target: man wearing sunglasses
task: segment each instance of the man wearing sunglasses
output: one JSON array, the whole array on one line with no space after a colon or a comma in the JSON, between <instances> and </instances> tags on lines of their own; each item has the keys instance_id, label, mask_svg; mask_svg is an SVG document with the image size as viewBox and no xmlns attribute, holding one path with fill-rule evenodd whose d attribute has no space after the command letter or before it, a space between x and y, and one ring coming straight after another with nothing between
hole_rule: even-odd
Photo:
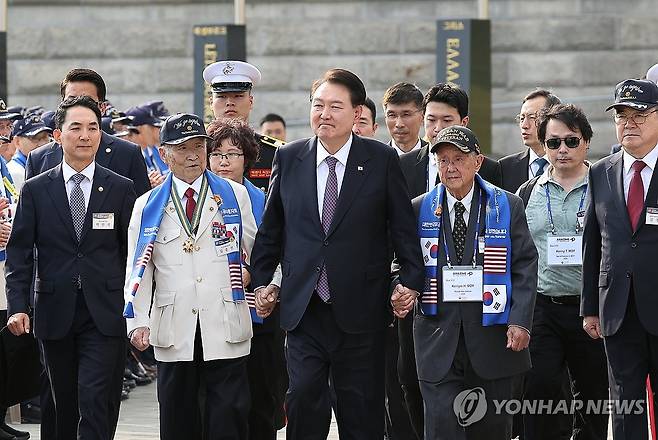
<instances>
[{"instance_id":1,"label":"man wearing sunglasses","mask_svg":"<svg viewBox=\"0 0 658 440\"><path fill-rule=\"evenodd\" d=\"M569 367L571 388L579 402L602 401L608 398L606 360L602 340L593 341L582 331L579 313L580 295L580 282L582 275L582 232L584 224L585 203L588 190L587 177L589 166L586 157L593 131L583 111L572 105L560 104L540 113L537 121L539 142L544 146L549 164L545 172L520 187L519 194L528 191L526 214L528 225L539 255L537 293L530 350L533 367L526 376L525 397L527 401L559 402L562 398L564 365ZM524 440L551 439L561 438L564 415L552 415L550 410L543 414L523 414ZM569 434L578 433L576 439L607 439L607 415L588 412L584 406L573 414L568 422Z\"/></svg>"},{"instance_id":2,"label":"man wearing sunglasses","mask_svg":"<svg viewBox=\"0 0 658 440\"><path fill-rule=\"evenodd\" d=\"M524 97L520 112L515 119L519 127L523 144L526 148L522 151L504 157L499 160L502 176L502 188L513 193L525 182L543 173L548 162L544 156L544 150L537 137L537 117L540 110L548 108L561 102L559 98L547 90L543 89L537 89Z\"/></svg>"},{"instance_id":3,"label":"man wearing sunglasses","mask_svg":"<svg viewBox=\"0 0 658 440\"><path fill-rule=\"evenodd\" d=\"M581 303L584 330L594 339L603 337L609 366L609 380L611 399L621 401L640 411L612 412L614 439L646 439L648 435L645 408L645 385L648 374L654 389L658 387L658 322L655 318L658 308L658 298L655 287L656 259L658 252L658 176L654 171L658 157L658 114L658 86L649 80L629 80L617 84L615 92L615 101L607 110L612 110L618 140L622 145L622 150L592 165L589 174L588 205L586 211L583 238L583 275Z\"/></svg>"}]
</instances>

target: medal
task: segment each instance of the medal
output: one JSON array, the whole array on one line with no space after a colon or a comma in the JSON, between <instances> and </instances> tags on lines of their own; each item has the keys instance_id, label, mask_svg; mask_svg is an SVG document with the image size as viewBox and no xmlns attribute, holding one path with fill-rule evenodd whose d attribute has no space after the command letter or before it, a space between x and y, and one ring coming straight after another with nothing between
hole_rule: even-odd
<instances>
[{"instance_id":1,"label":"medal","mask_svg":"<svg viewBox=\"0 0 658 440\"><path fill-rule=\"evenodd\" d=\"M194 240L191 238L189 238L185 240L182 247L183 247L183 251L186 253L190 253L193 251L194 247Z\"/></svg>"},{"instance_id":2,"label":"medal","mask_svg":"<svg viewBox=\"0 0 658 440\"><path fill-rule=\"evenodd\" d=\"M436 211L435 209L434 215L438 217L441 216L442 212L442 206L437 206Z\"/></svg>"},{"instance_id":3,"label":"medal","mask_svg":"<svg viewBox=\"0 0 658 440\"><path fill-rule=\"evenodd\" d=\"M221 197L218 195L214 194L212 197L212 199L216 202L218 206L221 206L222 202L223 202Z\"/></svg>"}]
</instances>

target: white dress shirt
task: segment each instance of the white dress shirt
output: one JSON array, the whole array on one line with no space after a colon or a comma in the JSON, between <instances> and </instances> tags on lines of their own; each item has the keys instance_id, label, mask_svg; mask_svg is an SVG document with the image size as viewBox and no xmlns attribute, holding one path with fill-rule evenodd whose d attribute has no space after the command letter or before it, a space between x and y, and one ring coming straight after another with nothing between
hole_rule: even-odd
<instances>
[{"instance_id":1,"label":"white dress shirt","mask_svg":"<svg viewBox=\"0 0 658 440\"><path fill-rule=\"evenodd\" d=\"M429 191L435 187L436 180L438 176L438 167L436 161L436 157L434 153L428 152L429 157L428 166L427 187L427 191Z\"/></svg>"},{"instance_id":2,"label":"white dress shirt","mask_svg":"<svg viewBox=\"0 0 658 440\"><path fill-rule=\"evenodd\" d=\"M399 147L395 142L395 141L391 139L390 144L396 151L397 152L399 156L405 153L407 153ZM416 144L409 152L412 151L420 149L422 144L420 138L419 138Z\"/></svg>"},{"instance_id":3,"label":"white dress shirt","mask_svg":"<svg viewBox=\"0 0 658 440\"><path fill-rule=\"evenodd\" d=\"M470 190L467 194L461 201L465 208L465 212L463 214L463 218L466 225L468 226L469 216L472 200L474 193L474 182ZM452 228L454 229L455 219L455 213L454 204L458 201L455 197L451 195L449 191L446 191L446 199L449 212L450 222Z\"/></svg>"},{"instance_id":4,"label":"white dress shirt","mask_svg":"<svg viewBox=\"0 0 658 440\"><path fill-rule=\"evenodd\" d=\"M185 193L190 186L195 190L194 197L195 202L197 201L201 188L203 178L203 174L196 179L191 185L179 179L172 174L172 179L175 185L176 191L178 194L182 205L186 207L187 199Z\"/></svg>"},{"instance_id":5,"label":"white dress shirt","mask_svg":"<svg viewBox=\"0 0 658 440\"><path fill-rule=\"evenodd\" d=\"M623 180L625 201L627 200L630 185L634 172L632 165L636 160L642 160L646 165L640 173L642 179L645 199L646 197L651 179L658 157L658 148L655 147L641 159L636 159L624 150L623 151L623 167L624 171Z\"/></svg>"},{"instance_id":6,"label":"white dress shirt","mask_svg":"<svg viewBox=\"0 0 658 440\"><path fill-rule=\"evenodd\" d=\"M80 171L85 177L80 184L85 200L85 210L88 209L92 188L92 183L95 170L95 161L92 161L87 167ZM62 172L65 184L68 199L70 202L71 193L75 186L75 182L70 178L79 172L75 170L63 160L62 163Z\"/></svg>"},{"instance_id":7,"label":"white dress shirt","mask_svg":"<svg viewBox=\"0 0 658 440\"><path fill-rule=\"evenodd\" d=\"M320 220L322 217L322 213L325 189L329 173L329 167L325 161L327 157L332 156L325 148L318 137L316 160L316 176L318 204L318 209ZM339 197L348 158L352 143L352 134L347 141L333 156L337 159L335 170L337 178L338 188L338 193Z\"/></svg>"}]
</instances>

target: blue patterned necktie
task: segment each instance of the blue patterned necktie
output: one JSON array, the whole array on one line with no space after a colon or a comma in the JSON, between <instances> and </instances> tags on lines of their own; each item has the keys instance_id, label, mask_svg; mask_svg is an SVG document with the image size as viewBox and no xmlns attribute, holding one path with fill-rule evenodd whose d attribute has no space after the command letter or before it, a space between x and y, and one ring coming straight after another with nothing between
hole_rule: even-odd
<instances>
[{"instance_id":1,"label":"blue patterned necktie","mask_svg":"<svg viewBox=\"0 0 658 440\"><path fill-rule=\"evenodd\" d=\"M70 198L69 203L74 227L78 241L80 240L81 234L85 219L86 211L84 194L80 185L80 184L85 178L84 174L76 173L70 179L74 182L74 186L70 194Z\"/></svg>"},{"instance_id":2,"label":"blue patterned necktie","mask_svg":"<svg viewBox=\"0 0 658 440\"><path fill-rule=\"evenodd\" d=\"M337 158L329 156L325 160L329 169L329 173L325 187L322 214L322 225L326 235L329 230L337 204L338 196L338 187L336 171ZM326 267L324 264L316 285L316 290L321 299L326 303L330 301L331 296L328 281Z\"/></svg>"},{"instance_id":3,"label":"blue patterned necktie","mask_svg":"<svg viewBox=\"0 0 658 440\"><path fill-rule=\"evenodd\" d=\"M546 166L548 162L545 158L541 157L536 159L535 159L533 163L537 164L538 167L534 177L541 176L544 172Z\"/></svg>"},{"instance_id":4,"label":"blue patterned necktie","mask_svg":"<svg viewBox=\"0 0 658 440\"><path fill-rule=\"evenodd\" d=\"M454 206L455 214L455 218L453 230L452 232L456 255L457 260L456 264L460 265L462 261L465 247L465 243L467 227L464 220L463 215L466 209L462 203L463 202L457 201Z\"/></svg>"}]
</instances>

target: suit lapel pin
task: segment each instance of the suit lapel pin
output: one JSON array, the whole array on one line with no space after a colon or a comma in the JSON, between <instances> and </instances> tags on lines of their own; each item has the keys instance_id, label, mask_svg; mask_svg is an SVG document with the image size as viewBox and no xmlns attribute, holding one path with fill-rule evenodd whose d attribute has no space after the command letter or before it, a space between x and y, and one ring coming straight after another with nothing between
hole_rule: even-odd
<instances>
[{"instance_id":1,"label":"suit lapel pin","mask_svg":"<svg viewBox=\"0 0 658 440\"><path fill-rule=\"evenodd\" d=\"M214 207L212 206L211 205L209 209L211 212L214 211Z\"/></svg>"},{"instance_id":2,"label":"suit lapel pin","mask_svg":"<svg viewBox=\"0 0 658 440\"><path fill-rule=\"evenodd\" d=\"M358 167L357 165L357 170L361 172L364 171L364 167L360 165Z\"/></svg>"},{"instance_id":3,"label":"suit lapel pin","mask_svg":"<svg viewBox=\"0 0 658 440\"><path fill-rule=\"evenodd\" d=\"M103 192L104 188L101 186L99 186L98 189L99 192Z\"/></svg>"},{"instance_id":4,"label":"suit lapel pin","mask_svg":"<svg viewBox=\"0 0 658 440\"><path fill-rule=\"evenodd\" d=\"M106 148L105 152L108 153L110 153L112 151L111 148L107 147L109 148Z\"/></svg>"}]
</instances>

